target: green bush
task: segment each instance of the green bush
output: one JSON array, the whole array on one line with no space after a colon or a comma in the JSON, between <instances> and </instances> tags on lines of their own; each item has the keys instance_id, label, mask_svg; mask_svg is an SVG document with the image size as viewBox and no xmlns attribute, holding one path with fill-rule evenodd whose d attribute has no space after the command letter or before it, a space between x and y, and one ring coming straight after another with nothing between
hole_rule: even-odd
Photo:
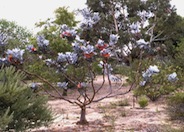
<instances>
[{"instance_id":1,"label":"green bush","mask_svg":"<svg viewBox=\"0 0 184 132\"><path fill-rule=\"evenodd\" d=\"M180 120L184 121L184 92L178 92L180 93L176 93L172 96L170 96L167 103L168 105L167 109L169 114L170 118L174 120Z\"/></svg>"},{"instance_id":2,"label":"green bush","mask_svg":"<svg viewBox=\"0 0 184 132\"><path fill-rule=\"evenodd\" d=\"M18 71L13 67L7 67L5 68L1 68L0 71L0 131L11 131L9 130L22 131L31 128L40 127L38 126L47 125L52 119L51 112L50 108L46 105L47 103L47 97L45 96L40 96L32 91L32 89L28 88L26 84L21 81L24 80L25 76L26 75L22 72L18 70Z\"/></svg>"},{"instance_id":3,"label":"green bush","mask_svg":"<svg viewBox=\"0 0 184 132\"><path fill-rule=\"evenodd\" d=\"M144 70L141 71L139 77L138 75L137 83L137 87L134 92L135 96L137 96L146 95L151 101L155 101L160 97L163 95L166 95L174 91L180 87L181 87L182 78L181 69L178 67L173 66L158 62L156 63L157 62L153 63L153 64L158 66L158 68L160 71L159 73L153 74L147 82L146 85L142 86L139 84L142 80L143 82L142 72L146 71ZM173 73L174 71L175 73L176 71L178 80L172 82L168 80L168 75ZM144 64L142 67L142 69L145 67L145 69L146 69L152 64L147 65L148 64Z\"/></svg>"},{"instance_id":4,"label":"green bush","mask_svg":"<svg viewBox=\"0 0 184 132\"><path fill-rule=\"evenodd\" d=\"M148 106L148 101L147 97L142 95L143 96L140 96L138 100L138 104L139 104L141 108L146 108L144 107Z\"/></svg>"}]
</instances>

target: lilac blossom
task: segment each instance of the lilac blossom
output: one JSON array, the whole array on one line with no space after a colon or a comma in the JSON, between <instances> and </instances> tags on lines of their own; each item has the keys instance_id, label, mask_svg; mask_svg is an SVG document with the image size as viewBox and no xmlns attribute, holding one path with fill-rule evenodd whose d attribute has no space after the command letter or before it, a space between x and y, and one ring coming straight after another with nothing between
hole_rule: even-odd
<instances>
[{"instance_id":1,"label":"lilac blossom","mask_svg":"<svg viewBox=\"0 0 184 132\"><path fill-rule=\"evenodd\" d=\"M26 46L26 50L28 50L30 52L35 52L36 50L36 48L32 45L28 45Z\"/></svg>"},{"instance_id":2,"label":"lilac blossom","mask_svg":"<svg viewBox=\"0 0 184 132\"><path fill-rule=\"evenodd\" d=\"M138 84L141 86L145 86L146 85L146 81L142 81Z\"/></svg>"},{"instance_id":3,"label":"lilac blossom","mask_svg":"<svg viewBox=\"0 0 184 132\"><path fill-rule=\"evenodd\" d=\"M98 45L102 46L106 43L101 39L99 39L97 43Z\"/></svg>"},{"instance_id":4,"label":"lilac blossom","mask_svg":"<svg viewBox=\"0 0 184 132\"><path fill-rule=\"evenodd\" d=\"M102 61L100 61L98 65L101 69L102 68L104 67L104 62Z\"/></svg>"},{"instance_id":5,"label":"lilac blossom","mask_svg":"<svg viewBox=\"0 0 184 132\"><path fill-rule=\"evenodd\" d=\"M114 34L111 34L110 36L110 40L109 45L112 46L118 42L118 40L119 36Z\"/></svg>"},{"instance_id":6,"label":"lilac blossom","mask_svg":"<svg viewBox=\"0 0 184 132\"><path fill-rule=\"evenodd\" d=\"M81 10L81 14L83 15L84 19L90 19L91 17L91 11L87 8L85 8Z\"/></svg>"},{"instance_id":7,"label":"lilac blossom","mask_svg":"<svg viewBox=\"0 0 184 132\"><path fill-rule=\"evenodd\" d=\"M79 83L81 84L81 87L87 87L87 84L84 82Z\"/></svg>"},{"instance_id":8,"label":"lilac blossom","mask_svg":"<svg viewBox=\"0 0 184 132\"><path fill-rule=\"evenodd\" d=\"M87 85L85 82L81 82L76 86L80 89L80 88L84 88L88 86Z\"/></svg>"},{"instance_id":9,"label":"lilac blossom","mask_svg":"<svg viewBox=\"0 0 184 132\"><path fill-rule=\"evenodd\" d=\"M79 43L85 46L87 45L87 44L86 40L82 39L78 36L76 36L76 39L75 39L77 43Z\"/></svg>"},{"instance_id":10,"label":"lilac blossom","mask_svg":"<svg viewBox=\"0 0 184 132\"><path fill-rule=\"evenodd\" d=\"M148 78L152 76L153 74L157 73L161 72L160 71L156 65L152 66L152 65L145 71L147 72L143 72L142 76L144 77L142 78Z\"/></svg>"},{"instance_id":11,"label":"lilac blossom","mask_svg":"<svg viewBox=\"0 0 184 132\"><path fill-rule=\"evenodd\" d=\"M108 49L104 49L100 51L100 54L105 57L110 57L111 53L112 52Z\"/></svg>"},{"instance_id":12,"label":"lilac blossom","mask_svg":"<svg viewBox=\"0 0 184 132\"><path fill-rule=\"evenodd\" d=\"M66 55L62 53L58 53L57 62L62 63L66 61Z\"/></svg>"},{"instance_id":13,"label":"lilac blossom","mask_svg":"<svg viewBox=\"0 0 184 132\"><path fill-rule=\"evenodd\" d=\"M178 80L176 72L172 72L174 73L168 75L168 79L170 82L174 82L174 81Z\"/></svg>"},{"instance_id":14,"label":"lilac blossom","mask_svg":"<svg viewBox=\"0 0 184 132\"><path fill-rule=\"evenodd\" d=\"M1 32L0 35L0 46L5 46L7 43L7 38L5 36L5 34L4 36Z\"/></svg>"},{"instance_id":15,"label":"lilac blossom","mask_svg":"<svg viewBox=\"0 0 184 132\"><path fill-rule=\"evenodd\" d=\"M85 19L81 21L80 26L82 29L90 29L94 26L93 25L97 23L100 19L99 13L97 12L92 13L89 9L85 8L81 10L81 13L84 18Z\"/></svg>"},{"instance_id":16,"label":"lilac blossom","mask_svg":"<svg viewBox=\"0 0 184 132\"><path fill-rule=\"evenodd\" d=\"M78 58L77 54L75 53L70 52L66 52L66 56L65 56L68 63L73 64L75 64L77 62Z\"/></svg>"},{"instance_id":17,"label":"lilac blossom","mask_svg":"<svg viewBox=\"0 0 184 132\"><path fill-rule=\"evenodd\" d=\"M100 19L99 13L98 12L94 12L92 17L93 23L94 24L96 24Z\"/></svg>"},{"instance_id":18,"label":"lilac blossom","mask_svg":"<svg viewBox=\"0 0 184 132\"><path fill-rule=\"evenodd\" d=\"M102 50L108 47L108 43L107 45L103 40L99 39L96 45L97 48L101 50Z\"/></svg>"},{"instance_id":19,"label":"lilac blossom","mask_svg":"<svg viewBox=\"0 0 184 132\"><path fill-rule=\"evenodd\" d=\"M38 88L39 84L40 83L36 83L34 82L30 84L29 83L29 87L34 90L36 90Z\"/></svg>"},{"instance_id":20,"label":"lilac blossom","mask_svg":"<svg viewBox=\"0 0 184 132\"><path fill-rule=\"evenodd\" d=\"M64 24L62 25L61 26L61 32L60 30L61 34L61 37L65 38L66 37L76 37L76 33L78 33L74 30L76 29L70 28L65 24Z\"/></svg>"},{"instance_id":21,"label":"lilac blossom","mask_svg":"<svg viewBox=\"0 0 184 132\"><path fill-rule=\"evenodd\" d=\"M156 65L152 66L151 64L148 69L147 68L146 72L143 72L142 77L143 77L143 81L140 82L141 87L142 86L145 86L146 82L149 80L152 75L160 72L160 71Z\"/></svg>"},{"instance_id":22,"label":"lilac blossom","mask_svg":"<svg viewBox=\"0 0 184 132\"><path fill-rule=\"evenodd\" d=\"M48 47L49 43L49 40L46 40L44 36L41 35L37 37L37 43L39 48L44 48Z\"/></svg>"},{"instance_id":23,"label":"lilac blossom","mask_svg":"<svg viewBox=\"0 0 184 132\"><path fill-rule=\"evenodd\" d=\"M81 28L84 29L91 29L93 26L93 21L91 20L83 20L80 25Z\"/></svg>"},{"instance_id":24,"label":"lilac blossom","mask_svg":"<svg viewBox=\"0 0 184 132\"><path fill-rule=\"evenodd\" d=\"M138 47L139 46L141 48L142 48L148 45L150 43L148 42L147 42L143 39L138 39L140 40L136 41Z\"/></svg>"},{"instance_id":25,"label":"lilac blossom","mask_svg":"<svg viewBox=\"0 0 184 132\"><path fill-rule=\"evenodd\" d=\"M129 26L131 30L131 33L135 34L133 33L139 33L140 31L140 25L137 21L137 23L133 23Z\"/></svg>"},{"instance_id":26,"label":"lilac blossom","mask_svg":"<svg viewBox=\"0 0 184 132\"><path fill-rule=\"evenodd\" d=\"M102 0L100 0L99 4L102 8L106 6L105 5Z\"/></svg>"},{"instance_id":27,"label":"lilac blossom","mask_svg":"<svg viewBox=\"0 0 184 132\"><path fill-rule=\"evenodd\" d=\"M111 75L111 73L113 70L112 66L109 64L105 63L102 61L100 61L98 65L101 69L102 67L104 71L103 70L104 74Z\"/></svg>"},{"instance_id":28,"label":"lilac blossom","mask_svg":"<svg viewBox=\"0 0 184 132\"><path fill-rule=\"evenodd\" d=\"M139 15L143 21L145 21L150 18L154 16L154 14L150 12L148 12L144 10L143 11L139 11L138 13L138 17Z\"/></svg>"},{"instance_id":29,"label":"lilac blossom","mask_svg":"<svg viewBox=\"0 0 184 132\"><path fill-rule=\"evenodd\" d=\"M109 75L110 81L117 82L121 82L123 80L119 77L111 74Z\"/></svg>"},{"instance_id":30,"label":"lilac blossom","mask_svg":"<svg viewBox=\"0 0 184 132\"><path fill-rule=\"evenodd\" d=\"M1 68L4 64L5 66L10 64L7 59L8 58L0 58L0 66Z\"/></svg>"},{"instance_id":31,"label":"lilac blossom","mask_svg":"<svg viewBox=\"0 0 184 132\"><path fill-rule=\"evenodd\" d=\"M54 63L56 62L51 59L47 59L43 61L45 62L47 66L52 66L50 65L56 64Z\"/></svg>"},{"instance_id":32,"label":"lilac blossom","mask_svg":"<svg viewBox=\"0 0 184 132\"><path fill-rule=\"evenodd\" d=\"M81 47L82 51L86 54L89 54L94 52L94 46L90 45L86 45L88 46L83 46Z\"/></svg>"},{"instance_id":33,"label":"lilac blossom","mask_svg":"<svg viewBox=\"0 0 184 132\"><path fill-rule=\"evenodd\" d=\"M57 87L65 89L67 89L68 83L69 82L57 82Z\"/></svg>"},{"instance_id":34,"label":"lilac blossom","mask_svg":"<svg viewBox=\"0 0 184 132\"><path fill-rule=\"evenodd\" d=\"M58 53L57 63L58 62L60 63L67 62L71 64L73 64L77 62L78 58L77 54L76 53L68 52L64 53L66 54L60 53Z\"/></svg>"},{"instance_id":35,"label":"lilac blossom","mask_svg":"<svg viewBox=\"0 0 184 132\"><path fill-rule=\"evenodd\" d=\"M81 45L77 42L76 41L72 43L72 45L74 52L76 52L77 53L81 51Z\"/></svg>"},{"instance_id":36,"label":"lilac blossom","mask_svg":"<svg viewBox=\"0 0 184 132\"><path fill-rule=\"evenodd\" d=\"M22 50L18 48L15 48L11 50L9 48L6 52L7 56L10 57L11 55L11 60L12 58L15 62L15 60L20 62L20 64L23 60L23 56L24 52L23 48Z\"/></svg>"}]
</instances>

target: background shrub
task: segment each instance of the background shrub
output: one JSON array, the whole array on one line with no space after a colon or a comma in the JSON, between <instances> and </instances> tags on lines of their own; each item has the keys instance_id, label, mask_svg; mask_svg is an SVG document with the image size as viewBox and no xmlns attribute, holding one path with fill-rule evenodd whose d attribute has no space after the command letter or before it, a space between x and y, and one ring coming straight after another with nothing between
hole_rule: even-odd
<instances>
[{"instance_id":1,"label":"background shrub","mask_svg":"<svg viewBox=\"0 0 184 132\"><path fill-rule=\"evenodd\" d=\"M167 109L169 114L170 118L174 120L180 120L184 121L184 94L183 92L180 92L176 93L172 96L170 96L167 103L168 105Z\"/></svg>"}]
</instances>

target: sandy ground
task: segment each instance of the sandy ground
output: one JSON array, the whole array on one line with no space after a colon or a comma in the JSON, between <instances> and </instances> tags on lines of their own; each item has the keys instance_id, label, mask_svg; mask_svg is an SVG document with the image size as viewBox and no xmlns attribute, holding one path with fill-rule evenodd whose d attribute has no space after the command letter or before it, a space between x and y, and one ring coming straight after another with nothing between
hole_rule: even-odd
<instances>
[{"instance_id":1,"label":"sandy ground","mask_svg":"<svg viewBox=\"0 0 184 132\"><path fill-rule=\"evenodd\" d=\"M65 101L61 100L52 100L48 102L52 109L54 113L55 117L54 121L47 127L42 127L38 129L34 130L34 132L154 132L159 131L159 127L164 126L171 126L178 128L179 124L171 122L168 117L165 109L166 107L164 99L160 99L156 102L149 102L149 104L146 108L142 109L136 102L133 109L133 99L132 92L128 93L128 94L116 97L110 98L105 99L97 103L90 104L87 108L87 113L86 117L89 122L89 125L76 125L76 123L79 119L80 115L80 108ZM124 106L119 102L125 100L130 105ZM100 77L96 83L100 83ZM128 89L127 85L123 90Z\"/></svg>"}]
</instances>

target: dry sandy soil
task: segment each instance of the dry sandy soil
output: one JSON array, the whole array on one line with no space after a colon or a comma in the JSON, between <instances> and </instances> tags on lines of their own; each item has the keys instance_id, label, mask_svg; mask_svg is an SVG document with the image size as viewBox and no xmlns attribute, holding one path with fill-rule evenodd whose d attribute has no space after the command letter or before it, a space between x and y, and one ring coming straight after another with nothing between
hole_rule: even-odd
<instances>
[{"instance_id":1,"label":"dry sandy soil","mask_svg":"<svg viewBox=\"0 0 184 132\"><path fill-rule=\"evenodd\" d=\"M136 102L133 109L133 99L132 92L129 93L121 96L105 99L97 103L93 103L87 107L87 113L86 117L89 122L89 125L76 125L76 123L79 119L80 113L80 108L65 101L61 100L52 100L48 102L52 109L55 115L54 121L47 127L42 127L38 129L34 130L34 132L162 132L161 127L168 126L164 129L170 129L170 125L174 128L181 127L182 124L175 122L171 122L168 117L165 109L166 107L164 99L160 99L156 102L149 102L149 104L146 108L142 109ZM128 102L129 106L122 106L122 101ZM101 81L99 77L96 83L98 83ZM126 85L123 90L129 89Z\"/></svg>"}]
</instances>

